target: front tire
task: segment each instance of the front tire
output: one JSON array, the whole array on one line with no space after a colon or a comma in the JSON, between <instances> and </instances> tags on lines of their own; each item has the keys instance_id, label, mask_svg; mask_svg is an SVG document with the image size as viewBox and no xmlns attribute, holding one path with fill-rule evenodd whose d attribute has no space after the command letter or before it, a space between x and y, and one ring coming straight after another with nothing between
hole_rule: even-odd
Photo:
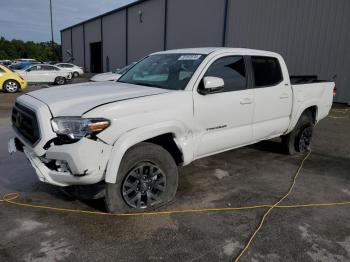
<instances>
[{"instance_id":1,"label":"front tire","mask_svg":"<svg viewBox=\"0 0 350 262\"><path fill-rule=\"evenodd\" d=\"M176 193L178 185L178 170L175 161L168 151L157 145L149 143L140 143L127 151L122 160L118 171L116 183L106 183L106 194L105 201L107 210L112 213L129 212L141 212L153 210L164 205L173 199Z\"/></svg>"},{"instance_id":2,"label":"front tire","mask_svg":"<svg viewBox=\"0 0 350 262\"><path fill-rule=\"evenodd\" d=\"M61 76L57 77L56 76L55 83L57 85L64 85L66 83L66 79L63 77L59 77Z\"/></svg>"},{"instance_id":3,"label":"front tire","mask_svg":"<svg viewBox=\"0 0 350 262\"><path fill-rule=\"evenodd\" d=\"M303 113L295 127L289 134L282 136L282 145L284 150L287 154L292 155L298 153L303 153L310 151L311 147L312 138L313 134L314 124L311 116L306 113Z\"/></svg>"},{"instance_id":4,"label":"front tire","mask_svg":"<svg viewBox=\"0 0 350 262\"><path fill-rule=\"evenodd\" d=\"M14 80L9 80L5 81L5 82L3 86L3 90L4 88L5 92L10 93L15 93L19 91L20 90L20 86L18 82Z\"/></svg>"}]
</instances>

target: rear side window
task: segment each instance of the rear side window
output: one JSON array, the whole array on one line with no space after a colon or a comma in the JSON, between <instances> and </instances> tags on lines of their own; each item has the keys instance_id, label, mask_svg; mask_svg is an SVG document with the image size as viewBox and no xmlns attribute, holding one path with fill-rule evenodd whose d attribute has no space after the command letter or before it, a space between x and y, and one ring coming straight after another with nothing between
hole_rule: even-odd
<instances>
[{"instance_id":1,"label":"rear side window","mask_svg":"<svg viewBox=\"0 0 350 262\"><path fill-rule=\"evenodd\" d=\"M213 63L209 68L205 75L205 76L218 77L223 79L225 84L223 92L237 91L246 89L247 83L246 73L245 66L244 58L241 56L232 56L220 58Z\"/></svg>"},{"instance_id":2,"label":"rear side window","mask_svg":"<svg viewBox=\"0 0 350 262\"><path fill-rule=\"evenodd\" d=\"M43 67L42 65L42 70L49 71L55 70L54 67L48 65L44 65Z\"/></svg>"},{"instance_id":3,"label":"rear side window","mask_svg":"<svg viewBox=\"0 0 350 262\"><path fill-rule=\"evenodd\" d=\"M27 69L31 70L29 71L37 71L42 70L42 67L40 66L33 66Z\"/></svg>"},{"instance_id":4,"label":"rear side window","mask_svg":"<svg viewBox=\"0 0 350 262\"><path fill-rule=\"evenodd\" d=\"M251 57L254 76L255 84L256 87L262 87L273 86L279 84L283 79L281 68L279 62L277 58L269 57L255 56Z\"/></svg>"}]
</instances>

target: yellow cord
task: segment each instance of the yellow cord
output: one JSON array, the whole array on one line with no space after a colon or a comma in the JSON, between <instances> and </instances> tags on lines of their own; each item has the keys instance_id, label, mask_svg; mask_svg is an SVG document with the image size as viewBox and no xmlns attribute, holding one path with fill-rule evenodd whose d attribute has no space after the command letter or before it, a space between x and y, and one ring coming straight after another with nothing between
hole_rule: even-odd
<instances>
[{"instance_id":1,"label":"yellow cord","mask_svg":"<svg viewBox=\"0 0 350 262\"><path fill-rule=\"evenodd\" d=\"M252 242L262 227L266 219L266 218L275 207L276 207L288 197L291 193L296 183L296 181L304 164L304 163L310 155L311 154L311 150L304 158L299 167L293 179L293 181L289 189L285 195L273 205L269 208L262 218L260 223L258 227L252 235L246 245L234 261L237 262L240 260L240 259L245 253L249 248Z\"/></svg>"},{"instance_id":2,"label":"yellow cord","mask_svg":"<svg viewBox=\"0 0 350 262\"><path fill-rule=\"evenodd\" d=\"M19 206L27 207L39 209L44 209L48 210L65 212L78 213L90 214L94 215L117 216L146 216L163 215L181 213L209 212L232 211L244 210L262 208L268 208L270 205L259 205L242 207L222 208L217 208L197 209L179 210L163 211L149 212L127 213L120 213L114 214L103 212L74 209L60 208L42 205L37 205L25 203L15 201L19 198L20 194L16 193L10 193L5 195L1 201L11 204Z\"/></svg>"},{"instance_id":3,"label":"yellow cord","mask_svg":"<svg viewBox=\"0 0 350 262\"><path fill-rule=\"evenodd\" d=\"M193 209L181 210L160 211L154 212L124 213L114 214L103 212L74 209L60 208L42 205L37 205L25 203L15 201L20 197L20 193L9 193L4 196L0 201L0 202L4 202L9 204L37 209L44 209L54 211L63 212L78 213L94 215L115 216L149 216L164 215L184 213L197 213L220 212L228 212L267 208L271 208L273 206L268 204L246 206L240 207L218 208ZM320 207L342 205L350 205L350 201L346 202L336 202L314 203L304 204L284 205L277 206L274 208L295 208L316 207Z\"/></svg>"}]
</instances>

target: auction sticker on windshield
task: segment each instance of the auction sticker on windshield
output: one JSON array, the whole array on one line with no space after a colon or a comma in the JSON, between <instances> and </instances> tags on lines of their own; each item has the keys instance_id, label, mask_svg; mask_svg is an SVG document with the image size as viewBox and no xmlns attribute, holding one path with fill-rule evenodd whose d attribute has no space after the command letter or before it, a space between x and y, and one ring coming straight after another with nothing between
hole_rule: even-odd
<instances>
[{"instance_id":1,"label":"auction sticker on windshield","mask_svg":"<svg viewBox=\"0 0 350 262\"><path fill-rule=\"evenodd\" d=\"M200 59L202 55L184 55L180 56L178 60L180 61L183 60L196 60Z\"/></svg>"}]
</instances>

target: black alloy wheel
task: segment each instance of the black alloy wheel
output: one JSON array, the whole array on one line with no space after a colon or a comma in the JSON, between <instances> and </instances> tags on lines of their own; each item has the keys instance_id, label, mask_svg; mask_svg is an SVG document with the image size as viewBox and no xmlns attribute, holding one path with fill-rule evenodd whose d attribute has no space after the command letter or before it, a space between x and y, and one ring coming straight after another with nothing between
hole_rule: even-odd
<instances>
[{"instance_id":1,"label":"black alloy wheel","mask_svg":"<svg viewBox=\"0 0 350 262\"><path fill-rule=\"evenodd\" d=\"M298 141L298 144L296 145L297 149L297 151L303 153L309 151L310 149L312 138L313 129L312 126L306 126L305 128L301 130Z\"/></svg>"},{"instance_id":2,"label":"black alloy wheel","mask_svg":"<svg viewBox=\"0 0 350 262\"><path fill-rule=\"evenodd\" d=\"M162 170L157 166L152 163L148 162L141 162L136 165L127 175L122 185L122 194L125 202L131 207L139 209L143 209L151 207L158 204L164 193L166 186L166 177Z\"/></svg>"}]
</instances>

